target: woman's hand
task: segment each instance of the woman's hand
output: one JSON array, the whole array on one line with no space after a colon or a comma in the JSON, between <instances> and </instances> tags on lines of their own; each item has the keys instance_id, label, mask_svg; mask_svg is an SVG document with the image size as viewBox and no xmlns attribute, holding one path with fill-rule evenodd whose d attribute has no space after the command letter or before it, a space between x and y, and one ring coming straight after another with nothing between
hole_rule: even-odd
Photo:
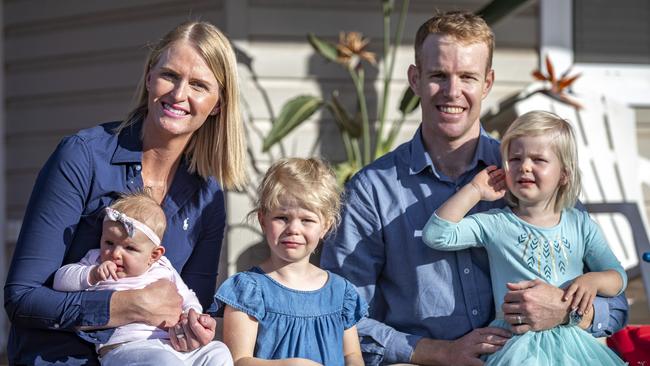
<instances>
[{"instance_id":1,"label":"woman's hand","mask_svg":"<svg viewBox=\"0 0 650 366\"><path fill-rule=\"evenodd\" d=\"M191 308L188 313L181 314L179 322L174 326L169 328L170 341L174 349L181 352L187 352L192 351L205 345L212 341L215 335L216 323L215 319L206 314L200 314Z\"/></svg>"},{"instance_id":2,"label":"woman's hand","mask_svg":"<svg viewBox=\"0 0 650 366\"><path fill-rule=\"evenodd\" d=\"M115 327L135 322L140 322L155 326L162 329L166 329L176 324L182 312L182 299L178 292L176 285L167 280L161 279L150 284L142 289L118 291L113 294L111 298L110 311L110 319L106 327Z\"/></svg>"}]
</instances>

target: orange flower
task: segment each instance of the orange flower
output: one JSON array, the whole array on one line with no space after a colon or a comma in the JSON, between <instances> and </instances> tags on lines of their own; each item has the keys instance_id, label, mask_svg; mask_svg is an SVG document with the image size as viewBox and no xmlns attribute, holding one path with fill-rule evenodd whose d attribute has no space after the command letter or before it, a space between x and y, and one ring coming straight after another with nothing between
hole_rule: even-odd
<instances>
[{"instance_id":1,"label":"orange flower","mask_svg":"<svg viewBox=\"0 0 650 366\"><path fill-rule=\"evenodd\" d=\"M533 71L532 75L536 80L547 82L550 84L550 89L546 88L543 92L581 110L581 105L567 96L565 89L572 85L581 74L574 75L569 77L568 74L570 69L563 73L560 78L556 78L554 67L548 55L545 58L546 67L548 75L546 75L539 70Z\"/></svg>"},{"instance_id":2,"label":"orange flower","mask_svg":"<svg viewBox=\"0 0 650 366\"><path fill-rule=\"evenodd\" d=\"M337 52L337 62L350 68L356 68L362 59L373 65L376 65L376 57L374 53L365 50L365 49L369 42L369 38L363 38L362 34L358 32L340 32L339 37L339 42L336 46Z\"/></svg>"}]
</instances>

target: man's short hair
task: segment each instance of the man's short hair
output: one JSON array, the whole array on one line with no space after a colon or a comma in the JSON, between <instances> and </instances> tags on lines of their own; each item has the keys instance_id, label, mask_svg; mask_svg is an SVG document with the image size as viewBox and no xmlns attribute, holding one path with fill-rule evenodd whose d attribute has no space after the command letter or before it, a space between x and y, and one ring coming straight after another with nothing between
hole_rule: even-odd
<instances>
[{"instance_id":1,"label":"man's short hair","mask_svg":"<svg viewBox=\"0 0 650 366\"><path fill-rule=\"evenodd\" d=\"M486 68L486 72L491 69L494 44L494 34L484 19L477 15L463 11L449 11L451 12L438 13L421 25L416 34L415 43L415 63L419 70L422 45L427 37L431 34L451 37L463 44L470 44L483 43L488 46L488 56Z\"/></svg>"}]
</instances>

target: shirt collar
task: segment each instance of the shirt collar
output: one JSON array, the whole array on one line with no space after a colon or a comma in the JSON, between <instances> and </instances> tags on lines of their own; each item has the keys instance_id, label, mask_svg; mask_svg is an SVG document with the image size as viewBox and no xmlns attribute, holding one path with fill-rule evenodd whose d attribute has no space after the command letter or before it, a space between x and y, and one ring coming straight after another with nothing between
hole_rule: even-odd
<instances>
[{"instance_id":1,"label":"shirt collar","mask_svg":"<svg viewBox=\"0 0 650 366\"><path fill-rule=\"evenodd\" d=\"M126 127L120 131L116 148L111 160L111 164L136 163L140 163L142 159L142 150L143 150L141 137L142 122L138 122L130 126Z\"/></svg>"},{"instance_id":2,"label":"shirt collar","mask_svg":"<svg viewBox=\"0 0 650 366\"><path fill-rule=\"evenodd\" d=\"M471 163L468 168L468 171L475 168L481 161L485 166L494 165L501 166L501 160L498 146L499 142L489 135L481 126L477 149ZM436 170L430 156L423 145L422 130L421 125L416 132L414 137L410 142L410 159L409 163L410 169L410 175L415 175L430 167L435 174Z\"/></svg>"}]
</instances>

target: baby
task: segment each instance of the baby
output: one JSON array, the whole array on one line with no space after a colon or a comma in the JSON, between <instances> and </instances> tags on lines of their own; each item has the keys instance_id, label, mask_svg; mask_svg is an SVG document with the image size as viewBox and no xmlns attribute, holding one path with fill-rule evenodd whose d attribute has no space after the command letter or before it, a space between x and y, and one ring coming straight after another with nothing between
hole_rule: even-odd
<instances>
[{"instance_id":1,"label":"baby","mask_svg":"<svg viewBox=\"0 0 650 366\"><path fill-rule=\"evenodd\" d=\"M183 299L183 310L185 314L191 309L202 314L202 307L193 291L189 289L171 263L164 255L165 249L160 242L166 228L166 218L163 210L157 202L146 193L141 192L123 196L106 209L99 249L91 249L80 262L63 266L56 272L53 287L59 291L87 291L110 290L116 291L142 288L160 279L165 279L174 283ZM107 342L96 346L102 365L121 365L145 361L150 364L219 365L233 365L229 351L223 343L214 341L191 352L180 352L170 340L172 336L182 338L184 334L176 334L174 327L165 330L143 323L132 323L117 328Z\"/></svg>"}]
</instances>

